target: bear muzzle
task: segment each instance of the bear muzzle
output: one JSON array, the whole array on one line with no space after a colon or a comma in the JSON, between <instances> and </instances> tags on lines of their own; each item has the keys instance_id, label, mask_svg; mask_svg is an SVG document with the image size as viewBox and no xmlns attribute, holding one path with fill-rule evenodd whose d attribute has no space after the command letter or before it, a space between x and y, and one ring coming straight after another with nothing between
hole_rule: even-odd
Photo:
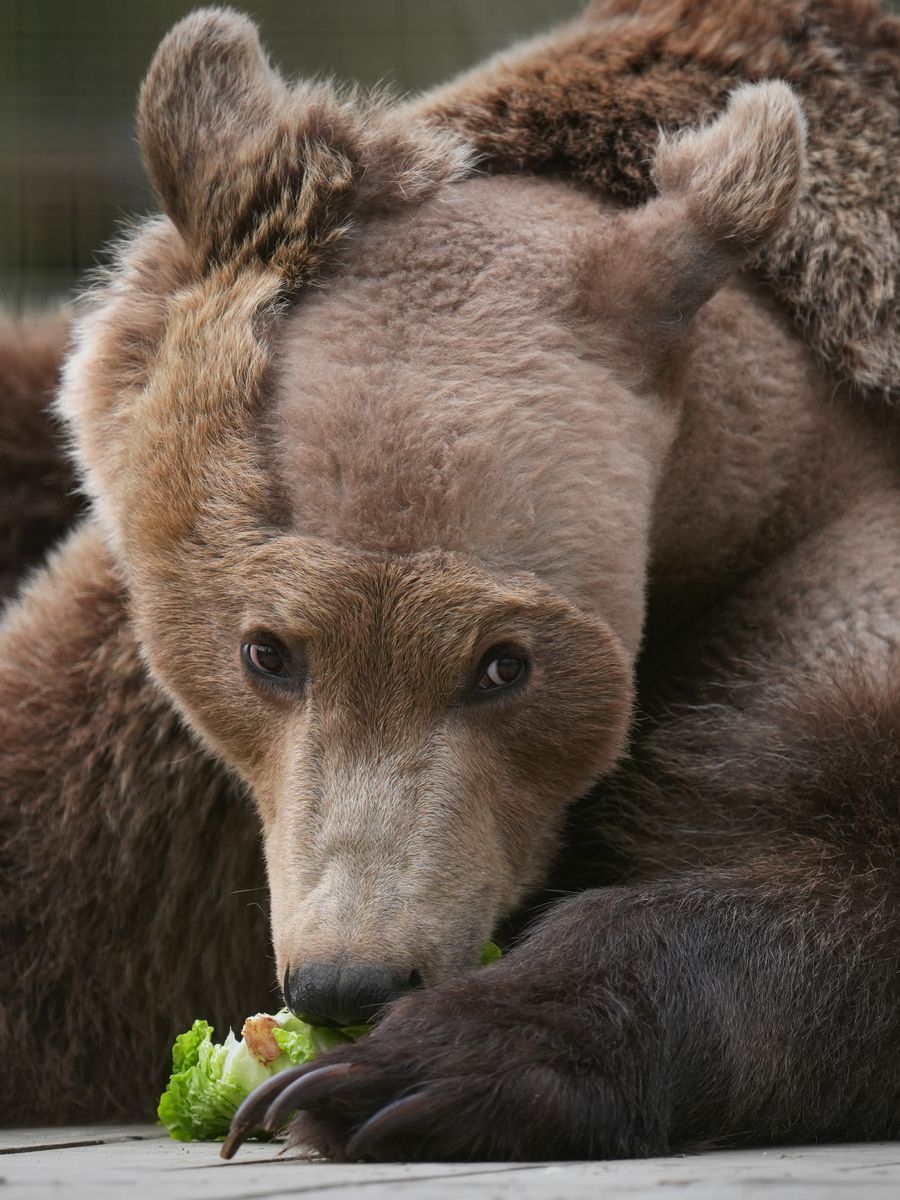
<instances>
[{"instance_id":1,"label":"bear muzzle","mask_svg":"<svg viewBox=\"0 0 900 1200\"><path fill-rule=\"evenodd\" d=\"M287 1005L301 1019L316 1026L341 1027L373 1023L386 1005L406 992L423 986L422 973L415 969L406 974L400 974L383 965L365 962L309 962L297 968L287 970L284 982L284 994Z\"/></svg>"}]
</instances>

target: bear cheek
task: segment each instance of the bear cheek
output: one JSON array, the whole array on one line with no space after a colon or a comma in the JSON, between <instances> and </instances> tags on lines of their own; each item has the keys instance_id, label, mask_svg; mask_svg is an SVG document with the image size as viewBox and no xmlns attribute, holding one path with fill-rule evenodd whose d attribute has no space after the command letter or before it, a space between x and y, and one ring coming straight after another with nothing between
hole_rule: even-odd
<instances>
[{"instance_id":1,"label":"bear cheek","mask_svg":"<svg viewBox=\"0 0 900 1200\"><path fill-rule=\"evenodd\" d=\"M632 707L632 691L627 672L607 671L584 680L583 685L570 691L568 700L563 692L557 704L539 703L528 713L523 712L514 736L508 728L495 744L496 761L504 763L503 784L495 789L492 803L517 897L530 888L541 885L559 849L567 808L613 768L625 748Z\"/></svg>"}]
</instances>

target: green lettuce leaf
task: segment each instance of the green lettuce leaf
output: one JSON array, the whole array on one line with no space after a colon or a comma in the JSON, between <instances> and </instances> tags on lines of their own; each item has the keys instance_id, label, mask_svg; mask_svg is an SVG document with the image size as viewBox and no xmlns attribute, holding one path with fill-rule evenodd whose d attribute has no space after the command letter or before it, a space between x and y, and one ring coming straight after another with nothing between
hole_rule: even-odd
<instances>
[{"instance_id":1,"label":"green lettuce leaf","mask_svg":"<svg viewBox=\"0 0 900 1200\"><path fill-rule=\"evenodd\" d=\"M206 1021L196 1019L191 1029L177 1037L172 1051L173 1073L184 1071L197 1064L199 1054L199 1048L202 1043L210 1040L213 1029Z\"/></svg>"},{"instance_id":2,"label":"green lettuce leaf","mask_svg":"<svg viewBox=\"0 0 900 1200\"><path fill-rule=\"evenodd\" d=\"M172 1137L181 1141L223 1139L227 1134L234 1113L250 1092L273 1075L289 1067L309 1062L334 1047L356 1041L370 1031L371 1026L363 1025L334 1029L310 1026L285 1008L272 1016L271 1035L280 1052L276 1058L263 1063L231 1030L222 1044L213 1043L214 1028L205 1020L195 1020L190 1030L176 1037L172 1052L172 1072L168 1085L159 1102L158 1117ZM499 948L489 941L482 951L481 962L486 965L502 957Z\"/></svg>"},{"instance_id":3,"label":"green lettuce leaf","mask_svg":"<svg viewBox=\"0 0 900 1200\"><path fill-rule=\"evenodd\" d=\"M177 1038L173 1053L173 1073L158 1105L158 1116L173 1137L179 1140L211 1140L225 1136L235 1111L246 1096L273 1073L265 1064L259 1062L231 1031L221 1046L212 1042L213 1029L206 1021L195 1021L191 1031Z\"/></svg>"},{"instance_id":4,"label":"green lettuce leaf","mask_svg":"<svg viewBox=\"0 0 900 1200\"><path fill-rule=\"evenodd\" d=\"M273 1016L278 1025L272 1029L272 1035L281 1053L272 1062L261 1062L232 1031L221 1045L212 1042L213 1028L207 1021L196 1020L191 1029L177 1037L172 1052L172 1075L159 1103L158 1116L173 1138L184 1141L221 1139L225 1137L235 1111L252 1090L278 1071L308 1062L333 1047L353 1041L369 1031L369 1026L352 1027L347 1030L316 1028L298 1019L286 1008Z\"/></svg>"},{"instance_id":5,"label":"green lettuce leaf","mask_svg":"<svg viewBox=\"0 0 900 1200\"><path fill-rule=\"evenodd\" d=\"M481 956L481 965L486 966L498 960L503 956L503 952L497 945L489 941L484 944Z\"/></svg>"},{"instance_id":6,"label":"green lettuce leaf","mask_svg":"<svg viewBox=\"0 0 900 1200\"><path fill-rule=\"evenodd\" d=\"M366 1025L334 1029L311 1026L293 1017L279 1028L272 1031L275 1040L279 1048L292 1065L299 1065L311 1061L323 1053L339 1045L355 1041L369 1032L372 1026Z\"/></svg>"}]
</instances>

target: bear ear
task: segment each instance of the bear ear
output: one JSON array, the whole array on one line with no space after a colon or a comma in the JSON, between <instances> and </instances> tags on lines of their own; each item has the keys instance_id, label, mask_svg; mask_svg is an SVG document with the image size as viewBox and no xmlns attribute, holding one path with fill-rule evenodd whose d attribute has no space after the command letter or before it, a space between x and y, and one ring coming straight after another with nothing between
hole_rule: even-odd
<instances>
[{"instance_id":1,"label":"bear ear","mask_svg":"<svg viewBox=\"0 0 900 1200\"><path fill-rule=\"evenodd\" d=\"M139 140L146 168L164 209L190 245L199 242L211 221L222 220L229 197L222 192L237 191L236 180L229 188L229 174L238 175L248 146L288 103L289 91L264 57L256 27L246 17L227 9L205 9L196 11L175 25L160 44L141 89L138 111Z\"/></svg>"},{"instance_id":2,"label":"bear ear","mask_svg":"<svg viewBox=\"0 0 900 1200\"><path fill-rule=\"evenodd\" d=\"M645 357L649 346L664 354L694 315L741 262L789 221L801 189L805 162L806 122L792 89L780 81L740 86L731 94L726 110L708 126L661 137L652 170L659 194L643 206L618 217L612 235L594 248L590 264L591 310L602 319L621 326L618 337Z\"/></svg>"},{"instance_id":3,"label":"bear ear","mask_svg":"<svg viewBox=\"0 0 900 1200\"><path fill-rule=\"evenodd\" d=\"M141 90L138 115L139 137L146 168L164 208L193 253L194 268L203 271L209 264L263 262L294 284L314 273L331 246L342 236L355 205L379 209L417 201L471 170L471 152L458 138L432 130L375 101L338 93L329 83L301 81L289 87L267 62L252 21L228 9L201 9L174 26L159 47Z\"/></svg>"}]
</instances>

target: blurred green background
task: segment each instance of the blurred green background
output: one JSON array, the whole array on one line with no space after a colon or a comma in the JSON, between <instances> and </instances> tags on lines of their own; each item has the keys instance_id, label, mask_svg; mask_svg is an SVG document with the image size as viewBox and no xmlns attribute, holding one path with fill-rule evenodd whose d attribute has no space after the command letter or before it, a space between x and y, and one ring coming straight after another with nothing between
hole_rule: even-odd
<instances>
[{"instance_id":1,"label":"blurred green background","mask_svg":"<svg viewBox=\"0 0 900 1200\"><path fill-rule=\"evenodd\" d=\"M127 218L154 207L143 177L134 135L133 115L137 89L156 46L171 24L203 2L171 0L0 0L0 304L14 308L43 304L70 292L84 270L98 263L98 253ZM443 79L517 38L567 18L582 7L584 0L233 0L261 25L263 42L286 75L323 73L369 85L387 80L402 90L417 90Z\"/></svg>"}]
</instances>

